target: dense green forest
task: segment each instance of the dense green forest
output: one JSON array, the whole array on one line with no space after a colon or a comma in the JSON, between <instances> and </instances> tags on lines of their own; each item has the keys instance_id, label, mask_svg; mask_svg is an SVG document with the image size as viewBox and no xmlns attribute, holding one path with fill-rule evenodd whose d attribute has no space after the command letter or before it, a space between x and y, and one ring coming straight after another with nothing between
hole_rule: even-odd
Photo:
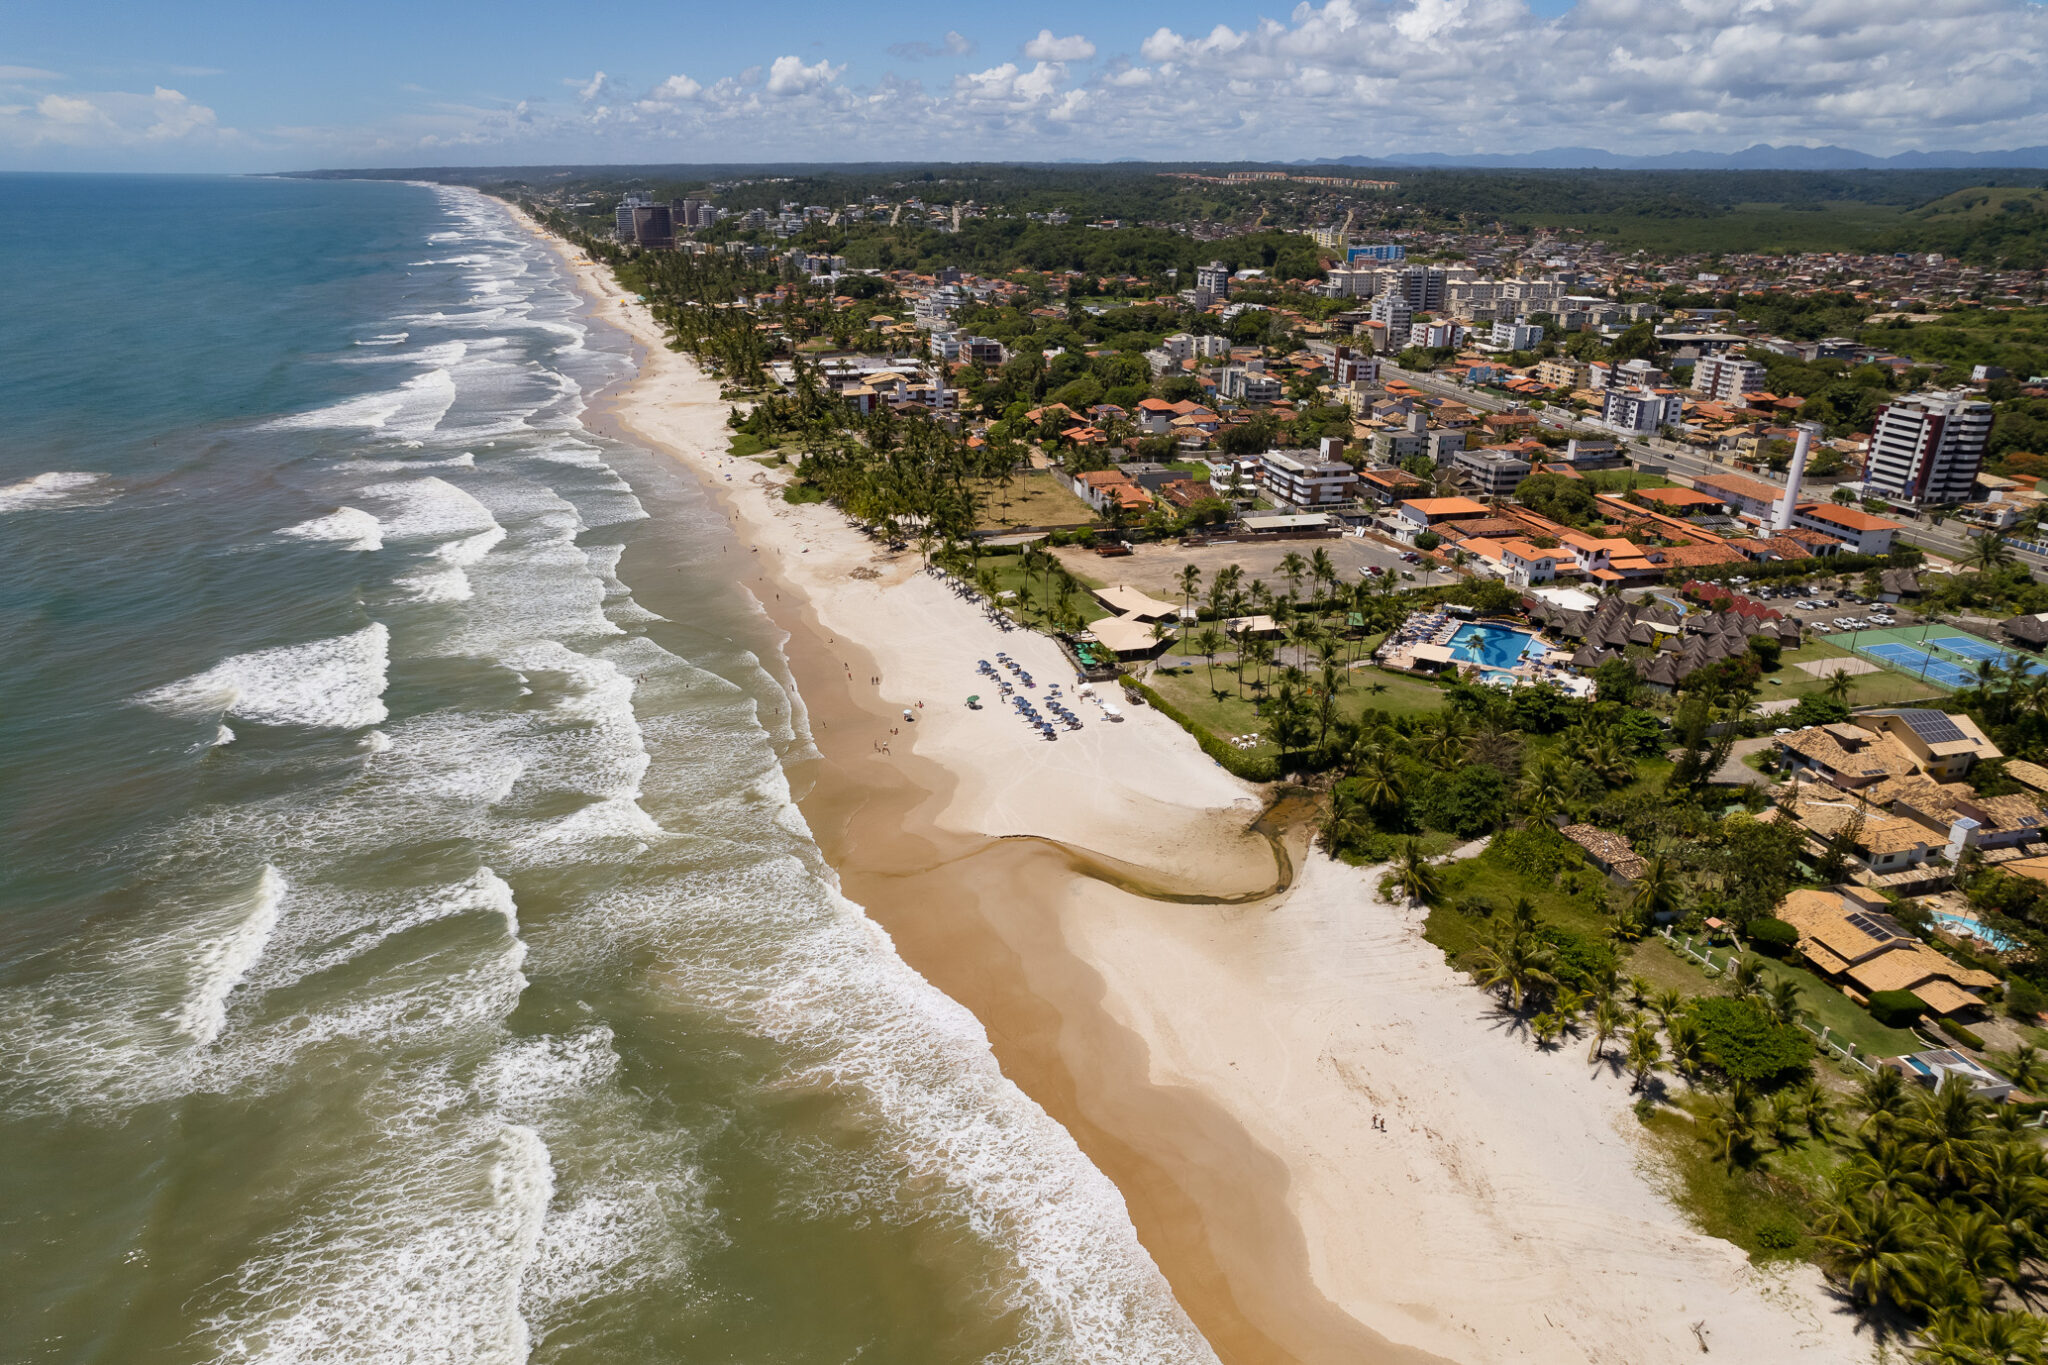
<instances>
[{"instance_id":1,"label":"dense green forest","mask_svg":"<svg viewBox=\"0 0 2048 1365\"><path fill-rule=\"evenodd\" d=\"M1356 229L1569 229L1629 247L1678 252L1827 250L1940 251L1976 263L2039 267L2048 255L2048 171L1975 169L1823 172L1757 171L1490 170L1425 168L1263 167L1361 180L1358 190L1282 180L1230 186L1175 178L1168 171L1221 174L1251 166L1208 163L1124 163L1084 166L941 164L447 168L346 172L355 176L429 179L509 191L562 192L601 203L630 188L670 197L717 188L717 202L732 209L773 208L785 202L839 206L874 196L893 203L915 196L933 207L973 202L1020 214L1060 209L1080 220L1113 218L1136 224L1222 224L1297 229L1353 213ZM1363 186L1372 176L1396 179L1393 193Z\"/></svg>"}]
</instances>

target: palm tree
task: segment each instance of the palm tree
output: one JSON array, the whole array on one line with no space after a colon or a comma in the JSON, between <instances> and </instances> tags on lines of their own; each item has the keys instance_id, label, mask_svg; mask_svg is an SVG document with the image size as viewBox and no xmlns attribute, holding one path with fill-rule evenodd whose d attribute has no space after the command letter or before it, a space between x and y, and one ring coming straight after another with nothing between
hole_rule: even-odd
<instances>
[{"instance_id":1,"label":"palm tree","mask_svg":"<svg viewBox=\"0 0 2048 1365\"><path fill-rule=\"evenodd\" d=\"M1810 1013L1799 1005L1800 989L1794 981L1782 977L1773 981L1761 991L1761 999L1765 1009L1777 1023L1791 1026Z\"/></svg>"},{"instance_id":2,"label":"palm tree","mask_svg":"<svg viewBox=\"0 0 2048 1365\"><path fill-rule=\"evenodd\" d=\"M1476 975L1480 985L1487 989L1500 988L1506 990L1511 1011L1520 1014L1530 989L1554 982L1555 950L1532 932L1517 924L1496 925L1494 934L1479 948Z\"/></svg>"},{"instance_id":3,"label":"palm tree","mask_svg":"<svg viewBox=\"0 0 2048 1365\"><path fill-rule=\"evenodd\" d=\"M1184 616L1192 612L1192 599L1199 589L1202 574L1200 568L1192 563L1183 567L1179 576L1179 585L1183 594Z\"/></svg>"},{"instance_id":4,"label":"palm tree","mask_svg":"<svg viewBox=\"0 0 2048 1365\"><path fill-rule=\"evenodd\" d=\"M1562 761L1554 753L1545 753L1525 774L1518 793L1522 807L1531 822L1564 811L1569 803L1571 792Z\"/></svg>"},{"instance_id":5,"label":"palm tree","mask_svg":"<svg viewBox=\"0 0 2048 1365\"><path fill-rule=\"evenodd\" d=\"M1655 1028L1644 1022L1638 1022L1629 1035L1626 1063L1632 1079L1631 1093L1645 1089L1663 1053Z\"/></svg>"},{"instance_id":6,"label":"palm tree","mask_svg":"<svg viewBox=\"0 0 2048 1365\"><path fill-rule=\"evenodd\" d=\"M1355 788L1359 796L1375 814L1383 814L1399 807L1405 795L1405 783L1395 757L1381 745L1368 747L1357 771Z\"/></svg>"},{"instance_id":7,"label":"palm tree","mask_svg":"<svg viewBox=\"0 0 2048 1365\"><path fill-rule=\"evenodd\" d=\"M1932 1092L1923 1092L1900 1126L1901 1138L1916 1155L1927 1176L1939 1185L1961 1182L1984 1151L1985 1109L1966 1084L1953 1081Z\"/></svg>"},{"instance_id":8,"label":"palm tree","mask_svg":"<svg viewBox=\"0 0 2048 1365\"><path fill-rule=\"evenodd\" d=\"M1883 1067L1861 1081L1858 1088L1857 1105L1866 1114L1858 1131L1881 1137L1894 1131L1906 1115L1911 1098L1904 1077L1893 1068Z\"/></svg>"},{"instance_id":9,"label":"palm tree","mask_svg":"<svg viewBox=\"0 0 2048 1365\"><path fill-rule=\"evenodd\" d=\"M1764 1132L1764 1125L1756 1097L1745 1082L1738 1079L1724 1095L1718 1096L1709 1112L1703 1130L1703 1138L1715 1147L1721 1160L1732 1169L1753 1159L1756 1147Z\"/></svg>"},{"instance_id":10,"label":"palm tree","mask_svg":"<svg viewBox=\"0 0 2048 1365\"><path fill-rule=\"evenodd\" d=\"M1638 922L1646 924L1655 920L1659 915L1677 909L1682 887L1677 871L1662 851L1649 861L1631 889L1627 902L1628 909Z\"/></svg>"},{"instance_id":11,"label":"palm tree","mask_svg":"<svg viewBox=\"0 0 2048 1365\"><path fill-rule=\"evenodd\" d=\"M1689 1015L1681 1015L1668 1021L1665 1028L1665 1034L1674 1066L1690 1085L1700 1073L1706 1062L1706 1052L1698 1022Z\"/></svg>"},{"instance_id":12,"label":"palm tree","mask_svg":"<svg viewBox=\"0 0 2048 1365\"><path fill-rule=\"evenodd\" d=\"M1195 635L1194 646L1206 661L1210 690L1214 692L1213 672L1216 656L1224 642L1224 636L1212 625L1205 626Z\"/></svg>"},{"instance_id":13,"label":"palm tree","mask_svg":"<svg viewBox=\"0 0 2048 1365\"><path fill-rule=\"evenodd\" d=\"M2021 1089L2036 1093L2048 1082L2048 1067L2035 1045L2023 1042L2003 1060L2002 1067L2008 1077Z\"/></svg>"},{"instance_id":14,"label":"palm tree","mask_svg":"<svg viewBox=\"0 0 2048 1365\"><path fill-rule=\"evenodd\" d=\"M1832 1129L1832 1102L1826 1090L1817 1079L1810 1075L1794 1093L1793 1097L1809 1135L1817 1139L1825 1135Z\"/></svg>"},{"instance_id":15,"label":"palm tree","mask_svg":"<svg viewBox=\"0 0 2048 1365\"><path fill-rule=\"evenodd\" d=\"M1818 1242L1831 1253L1851 1293L1874 1308L1888 1303L1904 1308L1913 1304L1920 1292L1925 1272L1925 1233L1921 1217L1913 1206L1864 1195L1847 1197L1824 1206L1820 1217Z\"/></svg>"},{"instance_id":16,"label":"palm tree","mask_svg":"<svg viewBox=\"0 0 2048 1365\"><path fill-rule=\"evenodd\" d=\"M1604 1051L1606 1043L1619 1032L1628 1017L1619 1002L1610 997L1599 1000L1592 1013L1592 1040L1587 1059L1589 1063L1597 1062Z\"/></svg>"},{"instance_id":17,"label":"palm tree","mask_svg":"<svg viewBox=\"0 0 2048 1365\"><path fill-rule=\"evenodd\" d=\"M1332 595L1339 585L1340 577L1326 548L1318 547L1310 554L1308 572L1313 582L1320 585L1327 585Z\"/></svg>"},{"instance_id":18,"label":"palm tree","mask_svg":"<svg viewBox=\"0 0 2048 1365\"><path fill-rule=\"evenodd\" d=\"M1853 678L1846 669L1838 668L1830 675L1822 691L1828 700L1845 706L1853 686Z\"/></svg>"},{"instance_id":19,"label":"palm tree","mask_svg":"<svg viewBox=\"0 0 2048 1365\"><path fill-rule=\"evenodd\" d=\"M1980 573L1989 574L2013 561L2014 556L2004 537L1997 534L1986 534L1975 537L1966 556L1966 562Z\"/></svg>"},{"instance_id":20,"label":"palm tree","mask_svg":"<svg viewBox=\"0 0 2048 1365\"><path fill-rule=\"evenodd\" d=\"M1289 582L1287 599L1291 604L1298 595L1301 581L1308 570L1308 563L1299 552L1290 550L1280 559L1279 571Z\"/></svg>"},{"instance_id":21,"label":"palm tree","mask_svg":"<svg viewBox=\"0 0 2048 1365\"><path fill-rule=\"evenodd\" d=\"M1441 883L1440 874L1424 855L1419 839L1409 837L1393 873L1392 884L1407 900L1411 910L1435 899L1440 892Z\"/></svg>"}]
</instances>

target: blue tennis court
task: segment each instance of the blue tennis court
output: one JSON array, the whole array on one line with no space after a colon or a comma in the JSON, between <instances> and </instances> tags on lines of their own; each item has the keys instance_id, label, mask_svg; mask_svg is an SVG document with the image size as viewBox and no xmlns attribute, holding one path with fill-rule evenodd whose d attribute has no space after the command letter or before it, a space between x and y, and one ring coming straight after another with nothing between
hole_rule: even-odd
<instances>
[{"instance_id":1,"label":"blue tennis court","mask_svg":"<svg viewBox=\"0 0 2048 1365\"><path fill-rule=\"evenodd\" d=\"M1972 685L1975 680L1972 672L1956 664L1939 659L1927 651L1906 644L1893 642L1877 642L1861 646L1861 651L1896 667L1951 689Z\"/></svg>"},{"instance_id":2,"label":"blue tennis court","mask_svg":"<svg viewBox=\"0 0 2048 1365\"><path fill-rule=\"evenodd\" d=\"M1961 635L1950 635L1931 639L1929 643L1945 652L1974 661L1990 661L2005 667L2015 656L2011 651L1979 638ZM2037 674L2048 671L2039 661L2028 660L2028 672Z\"/></svg>"}]
</instances>

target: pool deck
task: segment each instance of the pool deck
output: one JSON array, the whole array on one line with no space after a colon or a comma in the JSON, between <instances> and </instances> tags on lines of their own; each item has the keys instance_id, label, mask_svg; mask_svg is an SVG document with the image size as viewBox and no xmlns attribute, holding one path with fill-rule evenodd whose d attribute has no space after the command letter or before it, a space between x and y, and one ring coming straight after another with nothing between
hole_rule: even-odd
<instances>
[{"instance_id":1,"label":"pool deck","mask_svg":"<svg viewBox=\"0 0 2048 1365\"><path fill-rule=\"evenodd\" d=\"M1416 650L1425 645L1447 647L1462 628L1487 625L1540 640L1539 630L1506 621L1471 621L1438 611L1414 616L1381 645L1375 657L1383 667L1424 676L1435 676L1439 670L1417 659ZM1513 678L1515 686L1525 683L1548 683L1576 696L1592 696L1596 687L1591 680L1548 660L1555 651L1548 648L1532 653L1526 648L1517 663L1505 667L1461 659L1457 670L1464 676L1484 675Z\"/></svg>"}]
</instances>

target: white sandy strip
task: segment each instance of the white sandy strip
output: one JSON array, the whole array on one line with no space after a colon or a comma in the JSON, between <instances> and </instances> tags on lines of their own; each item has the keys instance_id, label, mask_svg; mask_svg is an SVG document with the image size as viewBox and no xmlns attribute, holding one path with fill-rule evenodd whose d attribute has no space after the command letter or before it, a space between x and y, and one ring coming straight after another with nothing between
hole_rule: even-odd
<instances>
[{"instance_id":1,"label":"white sandy strip","mask_svg":"<svg viewBox=\"0 0 2048 1365\"><path fill-rule=\"evenodd\" d=\"M639 377L616 401L617 418L641 436L698 468L732 506L744 533L733 545L736 579L765 599L779 577L800 585L825 631L858 641L882 671L877 697L918 717L872 739L941 763L961 781L939 823L944 828L992 835L1037 834L1130 859L1169 858L1183 846L1192 825L1212 829L1218 811L1233 810L1242 824L1261 807L1258 796L1200 752L1176 725L1146 708L1122 707L1127 719L1112 724L1073 693L1077 677L1056 644L1035 632L996 630L976 608L924 573L916 551L891 555L825 505L794 506L781 500L786 474L725 453L730 435L718 389L687 357L668 349L646 310L624 295L608 271L563 253L583 289L599 299L598 316L630 333L647 348ZM975 666L1005 650L1031 673L1038 687L1023 693L1041 707L1049 686L1058 683L1085 727L1048 742L1017 717ZM1245 849L1248 887L1271 869L1270 855L1254 843ZM965 698L979 694L984 709L967 710Z\"/></svg>"},{"instance_id":2,"label":"white sandy strip","mask_svg":"<svg viewBox=\"0 0 2048 1365\"><path fill-rule=\"evenodd\" d=\"M1225 1107L1261 1144L1285 1159L1317 1286L1336 1305L1387 1338L1462 1362L1590 1362L1653 1365L1700 1359L1692 1324L1703 1323L1712 1358L1751 1362L1859 1362L1872 1355L1809 1266L1759 1272L1731 1245L1693 1231L1646 1174L1625 1080L1587 1066L1584 1040L1546 1054L1502 1022L1420 934L1420 916L1380 902L1373 887L1378 875L1315 856L1277 908L1216 910L1156 905L1100 887L1067 915L1068 942L1105 976L1109 1012L1149 1041L1154 1083L1195 1087Z\"/></svg>"},{"instance_id":3,"label":"white sandy strip","mask_svg":"<svg viewBox=\"0 0 2048 1365\"><path fill-rule=\"evenodd\" d=\"M1545 1056L1490 1021L1486 1000L1446 966L1409 916L1378 904L1369 874L1312 857L1296 889L1276 907L1208 910L1148 902L1080 880L1063 925L1070 946L1107 984L1106 1009L1148 1044L1155 1083L1192 1086L1222 1106L1285 1164L1319 1292L1380 1335L1461 1361L1651 1365L1700 1357L1690 1324L1703 1321L1714 1357L1742 1361L1859 1362L1871 1355L1807 1269L1760 1275L1735 1248L1692 1231L1646 1176L1623 1081L1587 1075L1581 1046ZM1022 631L1003 635L916 566L916 555L888 557L828 507L784 504L777 475L726 454L725 403L688 358L667 350L650 317L599 267L561 252L602 316L646 344L641 376L619 400L619 420L703 472L730 500L745 532L732 553L769 564L734 575L761 594L775 591L768 570L802 586L824 628L859 642L884 675L880 693L898 707L928 703L913 725L917 753L947 766L961 786L938 823L964 832L1040 834L1162 868L1228 811L1243 819L1257 801L1163 718L1139 709L1121 726L1099 722L1047 744L1001 707L967 712L963 697L991 692L973 662L1005 648L1045 683L1073 681L1053 643ZM1387 1116L1392 1132L1373 1132L1371 1114Z\"/></svg>"}]
</instances>

